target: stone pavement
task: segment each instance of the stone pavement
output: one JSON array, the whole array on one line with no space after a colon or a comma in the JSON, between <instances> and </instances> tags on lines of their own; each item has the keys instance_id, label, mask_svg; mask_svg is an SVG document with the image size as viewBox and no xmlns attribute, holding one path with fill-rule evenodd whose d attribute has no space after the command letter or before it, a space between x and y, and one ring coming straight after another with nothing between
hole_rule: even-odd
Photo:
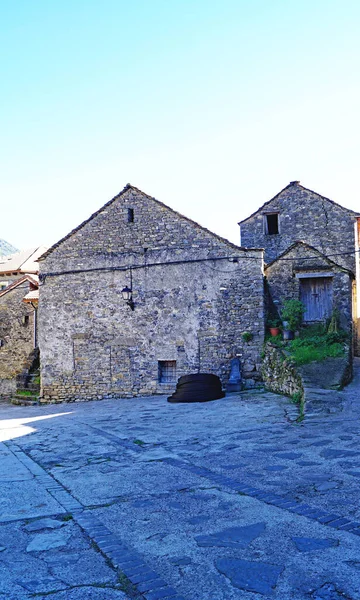
<instances>
[{"instance_id":1,"label":"stone pavement","mask_svg":"<svg viewBox=\"0 0 360 600\"><path fill-rule=\"evenodd\" d=\"M326 410L296 423L297 409L287 398L270 393L247 392L204 404L168 404L164 397L128 399L61 405L22 407L0 405L0 599L19 600L34 598L57 600L301 600L360 600L360 447L359 366L355 381L341 394L343 410L329 414Z\"/></svg>"}]
</instances>

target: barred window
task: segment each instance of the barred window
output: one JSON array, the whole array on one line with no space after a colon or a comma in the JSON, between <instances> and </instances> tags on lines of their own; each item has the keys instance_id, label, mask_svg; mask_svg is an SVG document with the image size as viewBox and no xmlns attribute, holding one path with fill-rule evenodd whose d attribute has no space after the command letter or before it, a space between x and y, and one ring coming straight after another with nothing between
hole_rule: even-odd
<instances>
[{"instance_id":1,"label":"barred window","mask_svg":"<svg viewBox=\"0 0 360 600\"><path fill-rule=\"evenodd\" d=\"M170 383L176 381L176 361L158 361L158 381L161 383Z\"/></svg>"}]
</instances>

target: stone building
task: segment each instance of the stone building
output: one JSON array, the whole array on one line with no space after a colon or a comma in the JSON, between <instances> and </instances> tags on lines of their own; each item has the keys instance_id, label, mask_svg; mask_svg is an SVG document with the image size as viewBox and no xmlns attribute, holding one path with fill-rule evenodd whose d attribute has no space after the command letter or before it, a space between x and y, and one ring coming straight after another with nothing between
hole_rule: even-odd
<instances>
[{"instance_id":1,"label":"stone building","mask_svg":"<svg viewBox=\"0 0 360 600\"><path fill-rule=\"evenodd\" d=\"M47 248L43 246L17 251L12 254L0 256L0 397L8 397L14 394L17 386L17 379L31 366L33 353L37 343L38 268L39 270L37 259ZM8 244L5 248L12 248Z\"/></svg>"},{"instance_id":2,"label":"stone building","mask_svg":"<svg viewBox=\"0 0 360 600\"><path fill-rule=\"evenodd\" d=\"M336 306L340 314L340 324L343 329L350 330L352 322L353 302L355 294L355 279L352 271L343 267L330 259L313 247L303 242L296 242L279 257L265 267L265 275L270 289L273 302L280 307L283 298L292 299L300 299L305 307L303 322L310 323L326 320L331 317L333 307Z\"/></svg>"},{"instance_id":3,"label":"stone building","mask_svg":"<svg viewBox=\"0 0 360 600\"><path fill-rule=\"evenodd\" d=\"M264 336L263 251L258 249L245 249L232 244L132 186L128 184L122 192L46 252L40 259L39 341L41 360L42 402L53 402L142 395L173 392L178 376L200 371L218 374L225 385L229 376L231 358L240 355L244 374L250 385L258 376L261 348Z\"/></svg>"},{"instance_id":4,"label":"stone building","mask_svg":"<svg viewBox=\"0 0 360 600\"><path fill-rule=\"evenodd\" d=\"M37 259L48 249L44 246L40 246L38 247L22 250L9 255L0 256L0 291L4 289L13 282L21 278L26 274L33 275L37 275L39 269Z\"/></svg>"},{"instance_id":5,"label":"stone building","mask_svg":"<svg viewBox=\"0 0 360 600\"><path fill-rule=\"evenodd\" d=\"M22 275L0 292L0 397L9 397L15 393L17 385L17 378L29 365L29 359L36 345L36 311L38 288L38 279L36 275Z\"/></svg>"},{"instance_id":6,"label":"stone building","mask_svg":"<svg viewBox=\"0 0 360 600\"><path fill-rule=\"evenodd\" d=\"M324 321L336 306L342 313L342 325L348 329L357 318L354 278L355 274L355 229L356 213L315 192L304 187L297 181L293 181L273 198L265 204L248 218L240 222L241 245L263 247L265 251L266 275L270 294L280 307L283 299L291 297L301 298L306 307L305 322Z\"/></svg>"}]
</instances>

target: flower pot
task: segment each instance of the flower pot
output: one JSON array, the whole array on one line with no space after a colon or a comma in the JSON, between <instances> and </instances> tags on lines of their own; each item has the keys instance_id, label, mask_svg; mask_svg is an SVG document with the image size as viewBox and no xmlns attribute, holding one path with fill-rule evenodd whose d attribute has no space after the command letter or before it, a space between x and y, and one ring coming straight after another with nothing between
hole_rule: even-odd
<instances>
[{"instance_id":1,"label":"flower pot","mask_svg":"<svg viewBox=\"0 0 360 600\"><path fill-rule=\"evenodd\" d=\"M269 330L271 336L275 337L279 335L280 333L280 328L278 327L270 327Z\"/></svg>"},{"instance_id":2,"label":"flower pot","mask_svg":"<svg viewBox=\"0 0 360 600\"><path fill-rule=\"evenodd\" d=\"M293 340L295 336L294 335L294 331L284 329L283 332L283 339L286 340Z\"/></svg>"}]
</instances>

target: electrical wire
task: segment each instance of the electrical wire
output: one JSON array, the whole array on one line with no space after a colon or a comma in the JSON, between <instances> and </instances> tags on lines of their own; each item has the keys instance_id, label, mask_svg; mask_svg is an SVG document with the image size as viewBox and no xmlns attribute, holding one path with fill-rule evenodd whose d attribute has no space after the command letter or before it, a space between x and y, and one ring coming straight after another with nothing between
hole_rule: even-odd
<instances>
[{"instance_id":1,"label":"electrical wire","mask_svg":"<svg viewBox=\"0 0 360 600\"><path fill-rule=\"evenodd\" d=\"M100 267L96 267L84 269L74 269L63 271L40 273L39 278L42 284L45 281L46 277L50 277L83 273L98 272L102 272L127 271L131 269L135 270L161 266L173 266L183 264L191 264L205 262L212 262L226 260L236 263L242 260L262 260L259 256L246 255L246 248L243 255L201 258L197 259L187 259L175 261L169 261L153 263L147 263L140 265L118 266ZM271 262L280 261L304 261L317 259L318 256L300 256L290 258L280 257ZM360 250L353 250L355 251L323 255L324 258L328 258L340 256L346 256L358 254ZM218 271L221 272L229 272L227 271Z\"/></svg>"}]
</instances>

